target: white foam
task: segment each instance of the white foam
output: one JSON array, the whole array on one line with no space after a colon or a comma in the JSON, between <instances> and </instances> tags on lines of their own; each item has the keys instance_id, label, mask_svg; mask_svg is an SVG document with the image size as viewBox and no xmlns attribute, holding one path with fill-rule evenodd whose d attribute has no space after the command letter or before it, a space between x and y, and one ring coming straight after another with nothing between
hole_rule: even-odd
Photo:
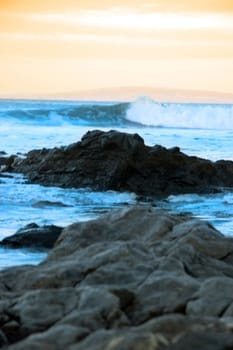
<instances>
[{"instance_id":1,"label":"white foam","mask_svg":"<svg viewBox=\"0 0 233 350\"><path fill-rule=\"evenodd\" d=\"M111 209L121 207L127 204L131 205L136 203L136 195L133 193L109 191L103 192L94 192L86 188L80 189L66 189L55 187L45 187L35 184L25 184L25 178L20 174L10 174L14 177L6 177L1 179L0 204L0 212L2 213L0 221L1 232L0 233L0 238L4 238L5 236L13 233L18 229L31 222L35 222L40 225L47 224L54 224L64 226L72 223L75 221L81 221L96 217L101 213ZM50 203L53 205L43 206L35 206L39 202Z\"/></svg>"},{"instance_id":2,"label":"white foam","mask_svg":"<svg viewBox=\"0 0 233 350\"><path fill-rule=\"evenodd\" d=\"M126 116L128 120L148 126L163 127L170 127L193 128L216 129L233 129L233 105L193 104L183 104L159 103L147 97L141 97L132 103L127 111Z\"/></svg>"},{"instance_id":3,"label":"white foam","mask_svg":"<svg viewBox=\"0 0 233 350\"><path fill-rule=\"evenodd\" d=\"M221 193L201 195L195 194L185 194L173 196L169 196L166 201L161 201L160 204L163 208L176 213L189 213L202 220L207 220L211 222L219 231L228 236L233 236L233 194L228 192L229 193Z\"/></svg>"}]
</instances>

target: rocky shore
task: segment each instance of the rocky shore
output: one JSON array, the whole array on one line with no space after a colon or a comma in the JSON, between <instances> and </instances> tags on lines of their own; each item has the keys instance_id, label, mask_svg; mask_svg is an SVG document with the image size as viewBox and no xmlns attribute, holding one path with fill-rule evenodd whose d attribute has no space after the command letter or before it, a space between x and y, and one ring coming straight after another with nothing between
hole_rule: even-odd
<instances>
[{"instance_id":1,"label":"rocky shore","mask_svg":"<svg viewBox=\"0 0 233 350\"><path fill-rule=\"evenodd\" d=\"M70 225L63 230L46 260L37 266L21 266L0 271L0 291L1 295L0 308L0 347L11 350L65 350L130 350L197 350L224 350L233 349L233 239L225 237L207 222L200 221L189 216L173 215L161 210L147 206L130 207L108 213L96 220Z\"/></svg>"},{"instance_id":2,"label":"rocky shore","mask_svg":"<svg viewBox=\"0 0 233 350\"><path fill-rule=\"evenodd\" d=\"M44 185L76 188L87 187L102 191L106 190L129 191L140 195L152 197L165 197L171 194L192 193L207 193L219 191L224 187L233 187L233 162L221 160L214 162L182 153L178 147L167 149L158 145L151 147L145 145L143 139L137 134L130 134L113 131L106 132L95 130L84 135L81 141L68 146L59 148L35 150L28 153L25 158L14 156L0 159L1 171L24 173L30 183L36 183Z\"/></svg>"},{"instance_id":3,"label":"rocky shore","mask_svg":"<svg viewBox=\"0 0 233 350\"><path fill-rule=\"evenodd\" d=\"M0 348L12 350L195 350L228 350L233 348L233 238L225 237L210 224L187 215L176 215L144 204L140 206L127 206L123 209L110 212L96 220L73 224L64 228L53 226L41 226L30 224L18 231L15 235L0 242L1 247L19 247L51 249L46 259L36 267L28 265L0 270ZM221 191L223 187L233 187L233 162L220 160L216 162L185 155L177 147L169 149L156 145L152 147L146 146L141 136L112 131L106 132L95 130L84 135L81 141L65 147L30 151L25 157L0 155L1 176L9 176L9 172L24 173L30 183L66 187L89 187L95 190L107 190L128 191L154 199L182 193L206 193Z\"/></svg>"},{"instance_id":4,"label":"rocky shore","mask_svg":"<svg viewBox=\"0 0 233 350\"><path fill-rule=\"evenodd\" d=\"M48 249L53 247L56 241L60 235L62 231L62 227L60 227L53 225L49 225L39 226L35 223L31 223L20 229L13 235L5 238L0 242L0 247L15 248L31 248L35 249L42 248Z\"/></svg>"}]
</instances>

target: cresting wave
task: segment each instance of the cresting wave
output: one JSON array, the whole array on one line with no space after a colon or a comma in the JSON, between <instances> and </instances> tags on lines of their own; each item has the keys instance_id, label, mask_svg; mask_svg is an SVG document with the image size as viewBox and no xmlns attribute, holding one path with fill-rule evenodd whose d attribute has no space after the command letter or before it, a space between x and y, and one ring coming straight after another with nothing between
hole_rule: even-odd
<instances>
[{"instance_id":1,"label":"cresting wave","mask_svg":"<svg viewBox=\"0 0 233 350\"><path fill-rule=\"evenodd\" d=\"M143 97L138 99L133 103L129 107L126 114L126 118L132 122L142 124L148 126L177 128L175 127L184 128L220 129L233 129L233 105L201 104L186 104L164 103L158 103L146 97Z\"/></svg>"},{"instance_id":2,"label":"cresting wave","mask_svg":"<svg viewBox=\"0 0 233 350\"><path fill-rule=\"evenodd\" d=\"M21 124L47 126L59 126L72 124L81 126L100 127L124 127L141 125L151 127L180 128L225 129L233 129L233 105L193 104L158 103L147 97L142 97L131 103L107 103L67 101L18 101L0 102L0 117L1 123L10 124Z\"/></svg>"},{"instance_id":3,"label":"cresting wave","mask_svg":"<svg viewBox=\"0 0 233 350\"><path fill-rule=\"evenodd\" d=\"M126 119L126 114L130 104L128 103L100 103L96 102L58 101L27 101L25 102L19 101L12 103L0 103L0 121L9 124L21 124L47 126L60 126L70 124L82 126L111 127L115 127L119 126L122 127L134 124L135 123Z\"/></svg>"}]
</instances>

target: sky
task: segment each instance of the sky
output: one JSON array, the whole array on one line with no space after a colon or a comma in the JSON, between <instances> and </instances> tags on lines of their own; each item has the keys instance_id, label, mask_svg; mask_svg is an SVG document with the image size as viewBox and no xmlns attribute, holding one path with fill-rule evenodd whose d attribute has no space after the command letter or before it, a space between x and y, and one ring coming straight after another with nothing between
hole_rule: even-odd
<instances>
[{"instance_id":1,"label":"sky","mask_svg":"<svg viewBox=\"0 0 233 350\"><path fill-rule=\"evenodd\" d=\"M74 95L78 91L103 88L139 86L214 91L233 93L233 0L157 0L149 1L129 0L37 0L0 1L0 97L44 97L54 95Z\"/></svg>"}]
</instances>

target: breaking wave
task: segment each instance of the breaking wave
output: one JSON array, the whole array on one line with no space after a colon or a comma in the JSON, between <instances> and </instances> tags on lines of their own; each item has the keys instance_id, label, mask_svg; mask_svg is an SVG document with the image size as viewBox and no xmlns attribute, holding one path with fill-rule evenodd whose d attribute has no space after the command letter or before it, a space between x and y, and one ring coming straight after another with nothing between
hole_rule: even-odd
<instances>
[{"instance_id":1,"label":"breaking wave","mask_svg":"<svg viewBox=\"0 0 233 350\"><path fill-rule=\"evenodd\" d=\"M29 125L52 126L58 126L74 124L75 125L95 127L123 127L142 125L146 127L185 128L220 129L233 129L233 105L215 104L189 104L167 103L159 103L147 97L142 97L131 103L107 103L67 101L8 101L0 102L0 123L15 124L21 123Z\"/></svg>"},{"instance_id":2,"label":"breaking wave","mask_svg":"<svg viewBox=\"0 0 233 350\"><path fill-rule=\"evenodd\" d=\"M219 129L233 129L233 105L215 104L188 104L166 103L158 103L146 97L143 97L131 104L126 113L126 118L130 121L148 126L160 127L185 128Z\"/></svg>"},{"instance_id":3,"label":"breaking wave","mask_svg":"<svg viewBox=\"0 0 233 350\"><path fill-rule=\"evenodd\" d=\"M58 101L54 102L44 101L38 102L32 101L23 102L20 101L12 103L4 104L4 108L0 106L0 120L10 124L13 123L21 123L29 125L52 126L60 126L70 124L85 126L101 126L105 127L131 125L135 123L125 118L127 111L129 107L129 103L92 103L88 102L86 103L63 101L65 102Z\"/></svg>"}]
</instances>

